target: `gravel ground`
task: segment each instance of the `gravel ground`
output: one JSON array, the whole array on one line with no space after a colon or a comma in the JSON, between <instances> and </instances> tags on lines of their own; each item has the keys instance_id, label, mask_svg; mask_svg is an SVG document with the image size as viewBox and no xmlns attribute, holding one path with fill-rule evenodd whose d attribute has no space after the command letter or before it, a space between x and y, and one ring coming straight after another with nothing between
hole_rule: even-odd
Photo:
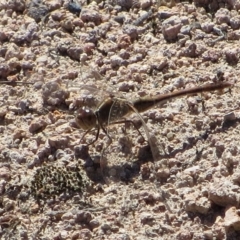
<instances>
[{"instance_id":1,"label":"gravel ground","mask_svg":"<svg viewBox=\"0 0 240 240\"><path fill-rule=\"evenodd\" d=\"M225 1L196 0L189 2L143 0L137 1L72 1L54 0L48 1L0 0L0 7L0 148L0 239L51 239L58 240L81 239L112 239L116 240L145 239L239 239L240 221L239 206L240 202L239 125L240 116L238 78L239 73L240 2L231 0ZM113 142L102 155L102 151L110 141L108 137L102 130L95 144L87 145L96 137L96 131L90 132L84 136L85 131L80 129L75 120L76 111L83 106L93 107L110 94L115 94L129 102L136 98L171 92L224 80L233 83L232 88L179 98L141 113L149 133L156 140L150 151L144 126L137 113L128 117L138 129L131 126L131 122L109 126L108 132Z\"/></svg>"}]
</instances>

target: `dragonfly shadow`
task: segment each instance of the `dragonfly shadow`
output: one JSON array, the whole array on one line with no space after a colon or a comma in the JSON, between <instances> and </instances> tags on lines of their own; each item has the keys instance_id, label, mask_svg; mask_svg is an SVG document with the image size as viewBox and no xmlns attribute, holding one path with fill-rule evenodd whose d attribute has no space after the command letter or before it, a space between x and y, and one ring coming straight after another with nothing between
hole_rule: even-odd
<instances>
[{"instance_id":1,"label":"dragonfly shadow","mask_svg":"<svg viewBox=\"0 0 240 240\"><path fill-rule=\"evenodd\" d=\"M136 160L129 162L127 162L121 165L113 165L112 164L111 169L105 169L108 171L112 171L114 168L115 174L116 172L118 176L116 181L128 183L134 182L135 178L139 177L143 180L149 180L151 173L151 169L155 168L154 165L157 161L161 161L163 159L169 158L169 155L164 152L153 153L153 145L151 142L151 147L149 143L148 144L139 148L138 152L135 157ZM150 171L146 171L144 170L144 166L145 164ZM160 180L164 181L164 177ZM156 160L156 156L158 157ZM151 163L150 165L147 163Z\"/></svg>"},{"instance_id":2,"label":"dragonfly shadow","mask_svg":"<svg viewBox=\"0 0 240 240\"><path fill-rule=\"evenodd\" d=\"M231 127L236 128L237 126L240 122L240 118L237 118L233 120L226 120L218 122L219 121L213 122L212 121L211 125L209 125L209 129L206 129L204 133L198 136L188 138L186 142L183 143L182 148L172 149L170 153L166 156L170 158L171 158L176 156L177 154L187 150L191 149L196 145L199 140L201 140L206 141L210 134L211 135L223 132L227 132Z\"/></svg>"},{"instance_id":3,"label":"dragonfly shadow","mask_svg":"<svg viewBox=\"0 0 240 240\"><path fill-rule=\"evenodd\" d=\"M84 167L86 171L87 175L93 182L98 183L105 183L109 181L105 179L110 179L110 174L114 172L114 177L111 177L111 181L129 183L134 182L134 178L138 176L140 171L141 166L141 162L138 160L128 163L128 162L121 165L111 165L111 167L107 166L106 166L102 168L101 167L99 162L95 162L93 159L99 158L101 156L92 156L91 158L85 159L86 163Z\"/></svg>"},{"instance_id":4,"label":"dragonfly shadow","mask_svg":"<svg viewBox=\"0 0 240 240\"><path fill-rule=\"evenodd\" d=\"M152 149L148 143L147 145L140 147L137 154L134 158L134 160L126 162L121 164L116 163L112 163L111 166L105 165L101 168L100 160L107 163L108 163L112 160L107 157L101 157L101 154L93 156L88 153L88 147L82 152L82 156L79 155L81 159L83 159L85 163L84 166L88 176L93 182L98 183L104 183L106 179L113 175L115 176L111 179L115 182L122 182L127 184L134 182L134 179L140 176L142 179L147 178L141 171L142 166L147 163L156 163L158 162L152 153ZM216 122L215 126L211 125L209 130L208 128L204 134L197 136L189 138L186 142L182 143L182 147L178 148L172 149L167 153L162 153L159 158L160 160L165 159L174 158L178 153L182 153L190 149L194 148L199 140L204 141L209 137L207 136L221 132L228 131L229 128L234 127L240 123L240 119L236 118L235 120L219 122ZM192 165L195 162L200 160L202 151L196 148L196 158L193 160ZM189 167L187 163L181 167L185 168Z\"/></svg>"},{"instance_id":5,"label":"dragonfly shadow","mask_svg":"<svg viewBox=\"0 0 240 240\"><path fill-rule=\"evenodd\" d=\"M91 155L86 150L80 155L78 154L77 158L81 158L84 162L84 168L88 177L95 183L104 183L106 179L110 179L115 182L123 182L127 184L134 182L134 179L141 175L141 166L146 163L150 162L154 162L154 157L153 159L151 148L148 144L139 149L138 153L135 157L135 160L129 161L125 163L121 164L111 164L111 166L103 163L111 160L104 156L98 155ZM146 177L142 176L143 180ZM100 164L100 160L103 164Z\"/></svg>"}]
</instances>

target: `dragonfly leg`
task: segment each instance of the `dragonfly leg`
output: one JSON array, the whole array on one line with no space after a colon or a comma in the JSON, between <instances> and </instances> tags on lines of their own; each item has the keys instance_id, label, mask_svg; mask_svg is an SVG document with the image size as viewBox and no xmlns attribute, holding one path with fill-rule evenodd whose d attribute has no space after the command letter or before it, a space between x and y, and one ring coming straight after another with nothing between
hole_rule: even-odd
<instances>
[{"instance_id":1,"label":"dragonfly leg","mask_svg":"<svg viewBox=\"0 0 240 240\"><path fill-rule=\"evenodd\" d=\"M127 123L131 123L138 132L140 136L142 136L143 139L145 139L143 140L147 142L143 135L142 134L137 127L135 123L131 120L124 120L120 121L113 122L110 124L118 124Z\"/></svg>"},{"instance_id":2,"label":"dragonfly leg","mask_svg":"<svg viewBox=\"0 0 240 240\"><path fill-rule=\"evenodd\" d=\"M98 118L99 127L100 126L103 131L109 139L110 141L107 145L107 146L102 149L100 161L100 165L101 173L106 184L109 185L109 182L105 176L104 173L103 168L104 170L104 165L105 165L103 160L104 154L104 153L111 144L112 143L112 139L107 132L107 131L101 123L101 120L100 122Z\"/></svg>"},{"instance_id":3,"label":"dragonfly leg","mask_svg":"<svg viewBox=\"0 0 240 240\"><path fill-rule=\"evenodd\" d=\"M98 125L97 130L97 131L95 139L91 142L87 144L87 146L91 145L95 142L96 142L99 136L100 127ZM84 137L92 130L90 129L86 131L80 140L80 143Z\"/></svg>"},{"instance_id":4,"label":"dragonfly leg","mask_svg":"<svg viewBox=\"0 0 240 240\"><path fill-rule=\"evenodd\" d=\"M110 141L110 142L107 147L112 143L112 139L107 132L107 131L102 124L99 124L104 133L106 134Z\"/></svg>"}]
</instances>

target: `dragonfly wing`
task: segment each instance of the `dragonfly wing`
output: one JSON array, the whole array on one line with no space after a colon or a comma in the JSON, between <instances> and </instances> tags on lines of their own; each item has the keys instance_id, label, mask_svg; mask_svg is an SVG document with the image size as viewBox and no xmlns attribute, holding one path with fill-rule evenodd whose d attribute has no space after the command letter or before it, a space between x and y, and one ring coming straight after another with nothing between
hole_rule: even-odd
<instances>
[{"instance_id":1,"label":"dragonfly wing","mask_svg":"<svg viewBox=\"0 0 240 240\"><path fill-rule=\"evenodd\" d=\"M151 149L152 155L154 161L158 161L160 160L162 155L163 155L164 151L160 146L161 146L159 142L155 136L154 134L150 134L149 130L142 116L141 115L133 105L129 105L134 113L136 114L141 121L142 122L142 126L147 137L147 139L149 143Z\"/></svg>"},{"instance_id":2,"label":"dragonfly wing","mask_svg":"<svg viewBox=\"0 0 240 240\"><path fill-rule=\"evenodd\" d=\"M136 166L134 170L134 161L137 162L139 157L136 153L136 149L133 142L137 141L138 136L134 130L131 134L126 132L125 128L120 128L118 124L123 124L127 122L133 123L132 121L126 120L123 117L130 113L135 113L141 121L144 129L145 134L149 143L154 161L159 160L162 153L158 141L155 136L150 134L147 125L142 117L130 102L127 101L127 100L115 98L109 113L107 128L107 134L111 139L111 144L107 144L104 149L104 165L103 174L111 179L116 179L121 180L130 178L138 175ZM138 173L140 168L139 163L135 165L139 166L138 167ZM129 172L133 176L127 176ZM151 159L147 159L148 161Z\"/></svg>"},{"instance_id":3,"label":"dragonfly wing","mask_svg":"<svg viewBox=\"0 0 240 240\"><path fill-rule=\"evenodd\" d=\"M87 107L92 109L95 110L103 100L109 96L109 93L101 89L100 89L93 85L75 84L67 88L70 93L69 102L72 103L72 108L76 109L82 107Z\"/></svg>"}]
</instances>

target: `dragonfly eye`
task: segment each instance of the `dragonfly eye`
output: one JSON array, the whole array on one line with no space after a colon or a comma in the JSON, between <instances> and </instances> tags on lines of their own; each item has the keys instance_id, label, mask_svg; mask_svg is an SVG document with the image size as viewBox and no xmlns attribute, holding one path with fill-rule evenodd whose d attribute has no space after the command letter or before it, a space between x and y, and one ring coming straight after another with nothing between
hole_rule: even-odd
<instances>
[{"instance_id":1,"label":"dragonfly eye","mask_svg":"<svg viewBox=\"0 0 240 240\"><path fill-rule=\"evenodd\" d=\"M75 120L77 124L81 129L88 130L97 126L97 119L95 114L94 111L88 108L84 107L83 107L79 109L78 108L75 118Z\"/></svg>"}]
</instances>

